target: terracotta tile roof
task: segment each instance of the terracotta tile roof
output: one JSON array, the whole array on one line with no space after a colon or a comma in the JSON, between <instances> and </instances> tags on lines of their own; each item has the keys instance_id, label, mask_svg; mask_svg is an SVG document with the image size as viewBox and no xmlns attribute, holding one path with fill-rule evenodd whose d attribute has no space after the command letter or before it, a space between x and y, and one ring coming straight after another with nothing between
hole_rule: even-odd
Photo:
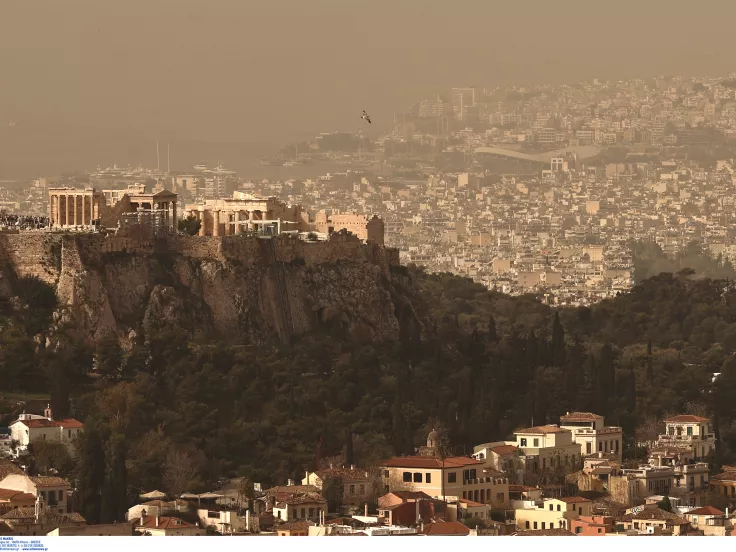
<instances>
[{"instance_id":1,"label":"terracotta tile roof","mask_svg":"<svg viewBox=\"0 0 736 552\"><path fill-rule=\"evenodd\" d=\"M31 476L30 479L37 487L48 487L69 486L69 483L64 479L60 477L46 476Z\"/></svg>"},{"instance_id":2,"label":"terracotta tile roof","mask_svg":"<svg viewBox=\"0 0 736 552\"><path fill-rule=\"evenodd\" d=\"M429 500L432 498L425 493L420 491L419 492L413 491L394 491L389 493L403 500L418 500L422 499Z\"/></svg>"},{"instance_id":3,"label":"terracotta tile roof","mask_svg":"<svg viewBox=\"0 0 736 552\"><path fill-rule=\"evenodd\" d=\"M281 486L276 486L268 489L266 492L267 495L286 494L295 494L309 492L319 492L319 490L316 486L312 485L285 485Z\"/></svg>"},{"instance_id":4,"label":"terracotta tile roof","mask_svg":"<svg viewBox=\"0 0 736 552\"><path fill-rule=\"evenodd\" d=\"M698 515L713 516L724 515L725 512L721 511L713 506L705 506L686 512L685 515Z\"/></svg>"},{"instance_id":5,"label":"terracotta tile roof","mask_svg":"<svg viewBox=\"0 0 736 552\"><path fill-rule=\"evenodd\" d=\"M694 423L709 422L711 419L693 415L686 414L682 415L677 415L663 420L664 423Z\"/></svg>"},{"instance_id":6,"label":"terracotta tile roof","mask_svg":"<svg viewBox=\"0 0 736 552\"><path fill-rule=\"evenodd\" d=\"M4 489L0 489L0 501L29 501L35 504L35 496L32 494L21 492L14 490Z\"/></svg>"},{"instance_id":7,"label":"terracotta tile roof","mask_svg":"<svg viewBox=\"0 0 736 552\"><path fill-rule=\"evenodd\" d=\"M277 507L284 507L281 505L288 505L309 504L314 503L323 504L327 501L318 493L303 493L299 494L293 494L281 497L277 496L276 498L278 502Z\"/></svg>"},{"instance_id":8,"label":"terracotta tile roof","mask_svg":"<svg viewBox=\"0 0 736 552\"><path fill-rule=\"evenodd\" d=\"M278 531L308 531L308 528L317 525L313 522L309 521L295 521L291 522L287 522L280 524L277 528Z\"/></svg>"},{"instance_id":9,"label":"terracotta tile roof","mask_svg":"<svg viewBox=\"0 0 736 552\"><path fill-rule=\"evenodd\" d=\"M41 419L19 420L15 423L20 423L25 425L29 428L49 428L53 427L66 428L83 428L84 426L82 423L75 419L50 420L43 418Z\"/></svg>"},{"instance_id":10,"label":"terracotta tile roof","mask_svg":"<svg viewBox=\"0 0 736 552\"><path fill-rule=\"evenodd\" d=\"M500 445L489 449L494 453L501 456L506 455L513 455L517 454L519 449L513 445Z\"/></svg>"},{"instance_id":11,"label":"terracotta tile roof","mask_svg":"<svg viewBox=\"0 0 736 552\"><path fill-rule=\"evenodd\" d=\"M732 466L722 466L722 472L714 475L710 477L710 481L726 481L730 482L732 481L736 481L736 467Z\"/></svg>"},{"instance_id":12,"label":"terracotta tile roof","mask_svg":"<svg viewBox=\"0 0 736 552\"><path fill-rule=\"evenodd\" d=\"M577 496L570 496L566 497L562 497L558 499L568 504L577 503L581 503L592 502L592 501L583 497Z\"/></svg>"},{"instance_id":13,"label":"terracotta tile roof","mask_svg":"<svg viewBox=\"0 0 736 552\"><path fill-rule=\"evenodd\" d=\"M620 521L645 520L661 520L673 525L682 525L689 524L688 520L670 512L668 512L659 508L647 508L635 514L628 514L622 517Z\"/></svg>"},{"instance_id":14,"label":"terracotta tile roof","mask_svg":"<svg viewBox=\"0 0 736 552\"><path fill-rule=\"evenodd\" d=\"M559 427L556 425L547 425L543 426L538 426L517 430L513 433L518 434L551 434L565 432L570 431Z\"/></svg>"},{"instance_id":15,"label":"terracotta tile roof","mask_svg":"<svg viewBox=\"0 0 736 552\"><path fill-rule=\"evenodd\" d=\"M432 457L409 456L405 457L396 457L388 459L383 463L383 467L409 468L432 469L440 469L457 468L475 465L482 465L484 462L467 457L449 457L442 460Z\"/></svg>"},{"instance_id":16,"label":"terracotta tile roof","mask_svg":"<svg viewBox=\"0 0 736 552\"><path fill-rule=\"evenodd\" d=\"M511 534L511 536L578 536L573 533L565 529L557 528L551 529L532 530L522 531L518 531Z\"/></svg>"},{"instance_id":17,"label":"terracotta tile roof","mask_svg":"<svg viewBox=\"0 0 736 552\"><path fill-rule=\"evenodd\" d=\"M74 428L83 429L84 427L83 423L75 419L71 418L66 419L58 420L57 424L58 423L61 427L73 429Z\"/></svg>"},{"instance_id":18,"label":"terracotta tile roof","mask_svg":"<svg viewBox=\"0 0 736 552\"><path fill-rule=\"evenodd\" d=\"M8 475L24 475L25 472L18 466L13 463L9 460L5 459L0 459L0 480L4 479Z\"/></svg>"},{"instance_id":19,"label":"terracotta tile roof","mask_svg":"<svg viewBox=\"0 0 736 552\"><path fill-rule=\"evenodd\" d=\"M441 522L426 524L422 530L418 531L418 534L440 536L440 535L451 536L468 536L471 530L466 526L459 522L449 521L451 522Z\"/></svg>"},{"instance_id":20,"label":"terracotta tile roof","mask_svg":"<svg viewBox=\"0 0 736 552\"><path fill-rule=\"evenodd\" d=\"M602 416L593 413L587 412L572 412L560 417L561 421L596 421L603 418Z\"/></svg>"},{"instance_id":21,"label":"terracotta tile roof","mask_svg":"<svg viewBox=\"0 0 736 552\"><path fill-rule=\"evenodd\" d=\"M49 507L45 507L43 511L44 516L55 521L62 521L66 523L79 523L83 524L87 522L80 514L75 512L69 513L58 513L58 511ZM33 520L32 523L35 523L36 512L35 507L22 507L11 510L0 516L0 519L7 520Z\"/></svg>"},{"instance_id":22,"label":"terracotta tile roof","mask_svg":"<svg viewBox=\"0 0 736 552\"><path fill-rule=\"evenodd\" d=\"M147 529L159 529L170 530L186 528L196 528L197 526L175 517L158 517L158 526L156 523L157 519L156 516L151 516L147 515L143 517L143 522L141 525L141 518L137 518L131 521L135 527L143 527Z\"/></svg>"}]
</instances>

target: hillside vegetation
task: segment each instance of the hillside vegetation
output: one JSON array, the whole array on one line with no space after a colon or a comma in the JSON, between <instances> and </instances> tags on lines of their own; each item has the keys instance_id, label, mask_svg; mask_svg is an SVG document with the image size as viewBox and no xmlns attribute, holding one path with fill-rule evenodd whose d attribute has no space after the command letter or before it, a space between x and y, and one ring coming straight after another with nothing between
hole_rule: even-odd
<instances>
[{"instance_id":1,"label":"hillside vegetation","mask_svg":"<svg viewBox=\"0 0 736 552\"><path fill-rule=\"evenodd\" d=\"M572 410L595 411L625 429L625 456L637 455L633 437L653 420L684 411L712 414L719 439L715 465L736 459L736 403L730 396L736 382L736 290L729 280L694 279L691 271L664 273L642 282L626 294L588 308L551 309L530 296L515 298L492 292L467 279L407 267L392 269L392 284L423 327L406 326L397 341L360 343L336 321L287 345L225 342L162 321L125 352L112 337L91 350L61 332L48 339L33 339L48 327L54 307L53 291L32 278L18 283L18 298L3 306L0 337L0 379L3 391L15 393L49 393L57 418L69 414L70 396L74 415L88 424L76 467L55 451L45 451L36 462L61 465L77 477L79 496L90 519L116 520L139 491L162 487L173 493L211 489L218 477L244 475L265 485L299 477L323 458L349 449L357 464L367 467L390 455L411 453L426 437L428 420L439 420L447 429L454 452L469 454L475 444L509 437L516 427L559 422L559 416ZM8 422L13 404L0 405Z\"/></svg>"}]
</instances>

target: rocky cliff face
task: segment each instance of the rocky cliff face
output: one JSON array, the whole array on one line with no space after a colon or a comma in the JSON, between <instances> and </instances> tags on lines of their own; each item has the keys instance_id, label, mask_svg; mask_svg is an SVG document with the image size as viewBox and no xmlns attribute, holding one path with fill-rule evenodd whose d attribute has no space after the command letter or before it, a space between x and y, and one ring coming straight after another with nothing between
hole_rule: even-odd
<instances>
[{"instance_id":1,"label":"rocky cliff face","mask_svg":"<svg viewBox=\"0 0 736 552\"><path fill-rule=\"evenodd\" d=\"M210 242L204 249L197 240L183 247L171 243L149 248L113 248L100 236L37 234L0 234L0 299L11 299L15 282L24 277L38 277L55 289L59 306L54 316L55 323L68 322L91 344L109 332L115 333L124 345L137 335L146 334L160 321L173 322L192 331L216 332L225 337L259 343L278 338L284 341L327 324L338 324L358 340L394 340L409 332L417 332L419 324L409 303L392 283L392 272L381 249L359 249L344 240L328 249L320 244L331 256L306 262L293 250L296 244L284 242L277 246L265 239L241 249L250 254L233 256L213 253L225 249L221 243L215 249ZM288 248L288 261L282 260ZM344 253L333 255L333 249Z\"/></svg>"}]
</instances>

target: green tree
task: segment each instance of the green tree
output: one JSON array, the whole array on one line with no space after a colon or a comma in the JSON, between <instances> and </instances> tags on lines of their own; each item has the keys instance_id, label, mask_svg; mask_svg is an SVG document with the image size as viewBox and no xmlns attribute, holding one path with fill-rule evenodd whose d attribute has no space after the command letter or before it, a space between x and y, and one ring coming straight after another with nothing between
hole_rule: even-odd
<instances>
[{"instance_id":1,"label":"green tree","mask_svg":"<svg viewBox=\"0 0 736 552\"><path fill-rule=\"evenodd\" d=\"M106 379L116 380L120 377L124 360L123 353L116 336L111 332L107 332L101 340L97 343L94 360L96 372Z\"/></svg>"},{"instance_id":2,"label":"green tree","mask_svg":"<svg viewBox=\"0 0 736 552\"><path fill-rule=\"evenodd\" d=\"M113 433L107 444L106 465L106 470L103 491L101 499L101 523L108 523L120 522L124 521L127 508L127 469L126 465L127 449L125 438L121 433Z\"/></svg>"},{"instance_id":3,"label":"green tree","mask_svg":"<svg viewBox=\"0 0 736 552\"><path fill-rule=\"evenodd\" d=\"M187 217L179 220L177 227L179 232L185 233L192 236L198 235L199 231L201 227L201 221L195 216L190 215Z\"/></svg>"},{"instance_id":4,"label":"green tree","mask_svg":"<svg viewBox=\"0 0 736 552\"><path fill-rule=\"evenodd\" d=\"M78 510L89 524L99 523L101 518L102 491L105 484L106 466L105 451L102 444L103 434L101 427L95 420L89 419L86 424L80 441L79 460L77 472L77 488Z\"/></svg>"},{"instance_id":5,"label":"green tree","mask_svg":"<svg viewBox=\"0 0 736 552\"><path fill-rule=\"evenodd\" d=\"M661 501L657 503L657 507L668 512L672 512L672 508L671 503L669 498L666 494Z\"/></svg>"},{"instance_id":6,"label":"green tree","mask_svg":"<svg viewBox=\"0 0 736 552\"><path fill-rule=\"evenodd\" d=\"M329 512L334 513L340 513L343 504L344 490L342 479L334 477L328 477L323 481L322 492L323 496L327 502Z\"/></svg>"},{"instance_id":7,"label":"green tree","mask_svg":"<svg viewBox=\"0 0 736 552\"><path fill-rule=\"evenodd\" d=\"M552 331L552 357L553 365L558 366L564 365L566 352L565 347L565 334L559 316L559 311L556 311L553 322Z\"/></svg>"}]
</instances>

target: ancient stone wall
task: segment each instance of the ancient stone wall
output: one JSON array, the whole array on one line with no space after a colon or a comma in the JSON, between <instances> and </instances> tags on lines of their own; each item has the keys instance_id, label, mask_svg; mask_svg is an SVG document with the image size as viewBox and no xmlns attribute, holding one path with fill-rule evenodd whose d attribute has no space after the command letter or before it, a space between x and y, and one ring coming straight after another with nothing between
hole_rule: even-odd
<instances>
[{"instance_id":1,"label":"ancient stone wall","mask_svg":"<svg viewBox=\"0 0 736 552\"><path fill-rule=\"evenodd\" d=\"M7 233L0 233L0 258L11 264L18 277L34 276L50 284L55 284L60 269L61 261L60 255L61 235L43 232L32 231L34 232Z\"/></svg>"}]
</instances>

